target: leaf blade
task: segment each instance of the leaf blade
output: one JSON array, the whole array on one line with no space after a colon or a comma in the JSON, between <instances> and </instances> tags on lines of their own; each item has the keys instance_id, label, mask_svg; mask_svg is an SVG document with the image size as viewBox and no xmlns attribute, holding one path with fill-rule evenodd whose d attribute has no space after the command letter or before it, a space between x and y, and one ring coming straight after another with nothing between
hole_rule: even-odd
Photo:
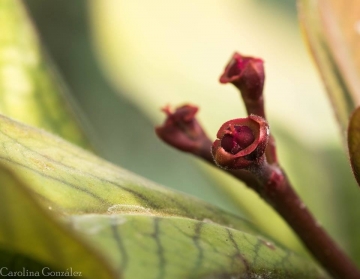
<instances>
[{"instance_id":1,"label":"leaf blade","mask_svg":"<svg viewBox=\"0 0 360 279\"><path fill-rule=\"evenodd\" d=\"M107 250L107 255L113 255L108 259L113 267L121 267L125 278L227 278L233 277L238 278L255 278L263 276L265 278L323 278L327 278L324 274L298 257L294 253L290 253L259 237L209 222L203 222L184 218L180 218L134 215L115 215L108 216L100 215L82 216L72 216L68 220L76 230L89 238L96 246ZM148 268L141 269L138 265L139 261ZM106 248L118 246L118 250Z\"/></svg>"},{"instance_id":2,"label":"leaf blade","mask_svg":"<svg viewBox=\"0 0 360 279\"><path fill-rule=\"evenodd\" d=\"M32 195L22 181L17 178L14 173L0 165L0 215L2 222L2 226L0 226L0 258L1 265L6 267L10 273L14 267L12 262L20 257L25 259L21 268L28 268L27 264L31 261L30 266L36 266L35 269L41 273L42 268L53 267L61 271L65 271L70 267L83 274L88 278L114 278L114 271L105 263L103 258L100 257L80 239L68 229L61 225L39 206ZM4 254L6 259L1 259Z\"/></svg>"},{"instance_id":3,"label":"leaf blade","mask_svg":"<svg viewBox=\"0 0 360 279\"><path fill-rule=\"evenodd\" d=\"M212 251L221 250L234 252L236 248L235 242L246 244L245 236L255 242L261 233L253 224L237 216L225 212L199 200L168 190L102 160L94 155L68 143L59 138L1 116L0 121L0 142L3 148L0 149L0 162L17 174L22 180L28 182L27 187L35 196L40 204L61 217L70 228L76 228L82 238L86 239L88 244L98 251L100 257L104 257L119 274L125 272L124 278L141 278L145 274L150 278L217 278L233 275L244 276L248 273L259 275L266 275L270 278L278 278L279 274L285 278L290 275L294 278L325 278L323 272L311 262L292 255L294 261L289 261L287 266L274 266L279 258L276 253L283 255L290 253L278 246L270 245L276 247L274 254L264 251L259 253L259 262L251 262L251 249L255 249L253 244L245 253L248 258L250 267L244 266L244 260L239 254L235 262L227 255L217 255ZM202 264L198 257L199 265L189 269L177 268L180 255L184 255L184 266L194 265L194 253L200 254L199 244L207 246L203 249ZM134 247L137 252L129 258L122 251L121 245L113 245L121 238L128 247L129 256ZM157 256L169 249L172 251L166 261L168 264L167 268L156 265L156 261L165 261L165 256ZM194 234L202 227L210 228L206 237ZM144 240L150 236L153 240L152 249L148 252ZM124 262L132 266L131 271L127 274L123 267ZM178 236L174 226L189 232ZM158 230L163 230L164 238L156 238ZM90 228L83 225L95 219ZM234 241L230 240L229 231L234 234ZM263 243L268 243L267 237L261 237ZM166 241L166 245L159 247L160 241ZM175 245L174 240L178 237L180 244ZM156 222L163 224L157 227ZM144 246L136 246L143 242Z\"/></svg>"},{"instance_id":4,"label":"leaf blade","mask_svg":"<svg viewBox=\"0 0 360 279\"><path fill-rule=\"evenodd\" d=\"M46 207L51 206L55 210L68 214L101 213L106 214L110 212L142 212L160 215L171 215L202 220L207 218L219 223L241 228L250 232L258 232L252 224L234 215L225 212L197 199L166 189L103 160L90 153L83 150L45 132L21 124L0 115L0 140L3 144L3 148L0 152L0 160L16 172L23 179L32 182L31 188L37 195Z\"/></svg>"}]
</instances>

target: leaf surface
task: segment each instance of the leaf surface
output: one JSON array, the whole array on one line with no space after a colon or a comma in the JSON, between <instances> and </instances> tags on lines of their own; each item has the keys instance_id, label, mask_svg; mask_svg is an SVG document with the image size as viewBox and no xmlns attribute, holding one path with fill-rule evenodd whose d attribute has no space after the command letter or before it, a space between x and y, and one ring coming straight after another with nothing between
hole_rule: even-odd
<instances>
[{"instance_id":1,"label":"leaf surface","mask_svg":"<svg viewBox=\"0 0 360 279\"><path fill-rule=\"evenodd\" d=\"M9 274L10 272L23 271L24 267L27 271L38 272L42 275L51 270L62 271L71 268L75 271L80 272L87 278L113 278L114 273L106 263L102 257L97 254L91 249L77 236L70 230L52 218L49 213L44 211L35 200L28 187L15 176L15 174L2 166L0 168L0 217L1 221L0 232L0 266L6 269L2 269L2 274Z\"/></svg>"},{"instance_id":2,"label":"leaf surface","mask_svg":"<svg viewBox=\"0 0 360 279\"><path fill-rule=\"evenodd\" d=\"M277 247L261 237L257 236L209 222L196 221L192 219L136 215L121 215L107 216L101 215L73 216L69 219L77 230L85 235L98 246L106 249L106 254L110 256L110 264L123 271L125 278L274 278L317 278L322 276L313 268L294 254Z\"/></svg>"},{"instance_id":3,"label":"leaf surface","mask_svg":"<svg viewBox=\"0 0 360 279\"><path fill-rule=\"evenodd\" d=\"M71 228L77 231L79 236L86 241L90 250L97 250L100 258L104 257L121 278L165 278L222 278L232 276L262 276L266 278L327 278L312 262L303 259L267 240L250 222L196 199L166 189L111 164L83 150L47 133L16 122L5 117L0 117L0 140L2 147L0 151L0 161L26 183L27 188L46 211L62 222L67 229ZM51 244L42 243L38 245L51 250L55 248ZM42 239L41 232L48 230L45 225L39 232L38 239ZM57 251L67 254L66 245L64 249L57 247ZM9 233L7 241L11 244L14 240Z\"/></svg>"}]
</instances>

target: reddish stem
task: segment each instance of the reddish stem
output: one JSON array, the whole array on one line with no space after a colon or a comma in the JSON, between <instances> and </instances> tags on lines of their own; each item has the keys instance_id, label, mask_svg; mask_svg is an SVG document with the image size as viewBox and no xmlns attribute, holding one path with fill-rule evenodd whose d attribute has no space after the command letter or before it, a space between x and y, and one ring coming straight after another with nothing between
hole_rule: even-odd
<instances>
[{"instance_id":1,"label":"reddish stem","mask_svg":"<svg viewBox=\"0 0 360 279\"><path fill-rule=\"evenodd\" d=\"M284 172L277 166L268 164L264 157L260 164L247 170L228 170L226 171L241 181L254 190L281 215L298 236L314 257L334 278L345 279L360 279L360 273L355 265L349 258L337 245L322 227L318 223L297 194L294 190ZM203 159L212 165L216 166L210 153L211 143L210 138L203 142L201 151L193 154Z\"/></svg>"},{"instance_id":2,"label":"reddish stem","mask_svg":"<svg viewBox=\"0 0 360 279\"><path fill-rule=\"evenodd\" d=\"M281 215L301 239L304 244L321 265L335 278L344 279L360 279L360 273L356 266L349 258L337 245L315 219L297 194L294 190L285 174L280 167L268 165L265 160L261 166L261 172L258 168L254 173L259 179L259 183L249 184L247 185L257 191L261 197L265 200Z\"/></svg>"}]
</instances>

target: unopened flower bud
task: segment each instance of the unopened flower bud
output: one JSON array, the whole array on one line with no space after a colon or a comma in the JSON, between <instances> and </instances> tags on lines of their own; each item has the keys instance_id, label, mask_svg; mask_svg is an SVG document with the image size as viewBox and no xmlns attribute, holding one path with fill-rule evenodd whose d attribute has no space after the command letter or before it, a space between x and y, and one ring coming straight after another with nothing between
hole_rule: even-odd
<instances>
[{"instance_id":1,"label":"unopened flower bud","mask_svg":"<svg viewBox=\"0 0 360 279\"><path fill-rule=\"evenodd\" d=\"M195 116L198 110L198 107L187 104L176 108L174 111L167 107L162 110L167 114L167 118L162 126L156 127L155 131L159 138L170 145L182 151L198 154L206 153L210 154L209 146L211 143ZM210 155L206 156L210 158Z\"/></svg>"},{"instance_id":2,"label":"unopened flower bud","mask_svg":"<svg viewBox=\"0 0 360 279\"><path fill-rule=\"evenodd\" d=\"M230 61L226 67L224 72L220 78L220 83L231 83L237 87L240 90L242 98L246 107L248 114L255 114L265 118L264 106L263 101L263 91L265 75L264 74L263 60L262 59L245 56L243 56L237 53L234 53Z\"/></svg>"}]
</instances>

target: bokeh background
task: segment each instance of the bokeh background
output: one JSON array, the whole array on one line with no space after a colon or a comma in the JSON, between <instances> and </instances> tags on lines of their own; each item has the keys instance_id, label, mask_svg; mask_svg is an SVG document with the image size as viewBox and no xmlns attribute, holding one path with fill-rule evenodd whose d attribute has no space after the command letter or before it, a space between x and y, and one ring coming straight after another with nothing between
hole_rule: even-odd
<instances>
[{"instance_id":1,"label":"bokeh background","mask_svg":"<svg viewBox=\"0 0 360 279\"><path fill-rule=\"evenodd\" d=\"M360 245L358 238L360 227L355 225L360 216L352 207L359 199L359 192L351 175L346 153L326 94L302 36L297 18L295 1L275 0L205 0L193 1L139 0L125 1L121 0L93 1L29 0L25 1L45 48L87 121L88 131L99 154L110 161L165 186L196 196L234 213L243 215L259 225L262 229L285 245L301 253L305 253L292 233L275 213L242 184L199 161L166 146L156 138L153 127L160 124L164 117L159 110L164 105L190 103L200 106L199 118L210 135L214 137L219 126L229 119L245 116L245 110L235 89L230 86L219 85L218 79L226 63L234 51L263 58L265 62L266 76L265 94L266 108L272 131L277 141L281 161L302 197L320 221L330 232L353 256L358 258Z\"/></svg>"}]
</instances>

